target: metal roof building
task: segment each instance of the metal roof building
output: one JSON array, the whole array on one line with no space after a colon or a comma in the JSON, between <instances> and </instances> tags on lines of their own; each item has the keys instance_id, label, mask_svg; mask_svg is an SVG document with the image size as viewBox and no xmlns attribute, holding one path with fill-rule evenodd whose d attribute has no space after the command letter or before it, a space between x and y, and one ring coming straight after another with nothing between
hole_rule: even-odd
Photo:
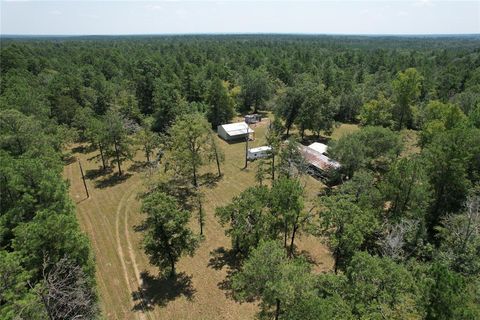
<instances>
[{"instance_id":1,"label":"metal roof building","mask_svg":"<svg viewBox=\"0 0 480 320\"><path fill-rule=\"evenodd\" d=\"M240 140L245 140L252 133L255 131L249 127L247 123L243 122L239 122L237 123L233 123L221 125L217 126L217 134L225 140L227 141Z\"/></svg>"},{"instance_id":2,"label":"metal roof building","mask_svg":"<svg viewBox=\"0 0 480 320\"><path fill-rule=\"evenodd\" d=\"M300 149L304 157L308 164L322 171L326 171L330 169L340 169L340 164L336 161L332 160L318 151L312 148L304 146L300 146Z\"/></svg>"}]
</instances>

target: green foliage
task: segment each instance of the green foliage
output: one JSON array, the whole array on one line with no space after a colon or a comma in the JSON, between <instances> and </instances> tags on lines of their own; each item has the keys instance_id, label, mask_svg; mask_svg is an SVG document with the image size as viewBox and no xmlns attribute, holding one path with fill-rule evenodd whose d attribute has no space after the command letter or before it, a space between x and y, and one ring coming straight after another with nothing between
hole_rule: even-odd
<instances>
[{"instance_id":1,"label":"green foliage","mask_svg":"<svg viewBox=\"0 0 480 320\"><path fill-rule=\"evenodd\" d=\"M458 106L451 104L446 104L439 101L430 101L425 109L423 120L424 123L420 138L420 145L425 146L432 142L434 137L444 131L459 127L466 124L466 117Z\"/></svg>"},{"instance_id":2,"label":"green foliage","mask_svg":"<svg viewBox=\"0 0 480 320\"><path fill-rule=\"evenodd\" d=\"M135 140L138 145L140 145L145 154L147 160L147 164L151 162L151 156L154 151L160 144L160 138L157 134L150 130L150 126L147 120L146 123L141 129L136 132L135 136Z\"/></svg>"},{"instance_id":3,"label":"green foliage","mask_svg":"<svg viewBox=\"0 0 480 320\"><path fill-rule=\"evenodd\" d=\"M433 192L433 200L430 207L428 219L428 224L431 236L433 233L433 229L447 213L456 212L460 209L465 199L471 182L467 179L467 167L470 159L472 146L469 142L469 132L461 129L456 129L441 133L435 136L431 144L425 149L424 156L426 160L426 169Z\"/></svg>"},{"instance_id":4,"label":"green foliage","mask_svg":"<svg viewBox=\"0 0 480 320\"><path fill-rule=\"evenodd\" d=\"M452 271L446 266L436 262L431 268L430 272L433 282L430 288L429 294L430 300L427 310L426 319L477 319L480 315L480 308L475 303L476 299L478 303L478 297L475 297L475 292L472 292L472 288L468 287L464 279L458 274Z\"/></svg>"},{"instance_id":5,"label":"green foliage","mask_svg":"<svg viewBox=\"0 0 480 320\"><path fill-rule=\"evenodd\" d=\"M393 163L389 170L386 174L382 183L381 188L383 197L388 206L389 219L397 222L401 219L414 219L423 222L425 218L425 214L428 208L431 197L431 191L422 161L418 157L412 158L402 158Z\"/></svg>"},{"instance_id":6,"label":"green foliage","mask_svg":"<svg viewBox=\"0 0 480 320\"><path fill-rule=\"evenodd\" d=\"M347 285L345 289L345 296L351 304L353 314L362 319L419 319L423 318L424 312L416 281L412 274L404 267L387 258L380 258L371 256L363 252L358 252L353 257L346 271Z\"/></svg>"},{"instance_id":7,"label":"green foliage","mask_svg":"<svg viewBox=\"0 0 480 320\"><path fill-rule=\"evenodd\" d=\"M174 170L179 175L190 178L194 187L198 187L198 174L200 167L209 160L218 157L220 163L221 152L216 145L211 133L210 127L207 121L203 115L199 113L192 113L180 116L168 132L169 134L169 141L168 143L170 152L168 161L170 168Z\"/></svg>"},{"instance_id":8,"label":"green foliage","mask_svg":"<svg viewBox=\"0 0 480 320\"><path fill-rule=\"evenodd\" d=\"M156 80L153 93L153 103L155 112L154 116L155 120L153 125L153 129L158 132L166 132L170 126L175 120L178 113L178 106L180 102L180 93L174 84L169 83L162 78Z\"/></svg>"},{"instance_id":9,"label":"green foliage","mask_svg":"<svg viewBox=\"0 0 480 320\"><path fill-rule=\"evenodd\" d=\"M379 229L379 221L372 209L363 209L353 202L351 196L345 195L333 195L321 198L320 221L320 230L321 234L327 237L327 243L331 250L335 261L334 268L335 272L339 269L344 270L356 252L365 246L369 237L370 237Z\"/></svg>"},{"instance_id":10,"label":"green foliage","mask_svg":"<svg viewBox=\"0 0 480 320\"><path fill-rule=\"evenodd\" d=\"M346 175L351 177L359 168L366 168L380 172L385 172L390 164L399 156L403 146L399 136L389 129L380 127L363 127L360 131L348 134L339 139L336 143L332 143L328 153L342 165L342 170Z\"/></svg>"},{"instance_id":11,"label":"green foliage","mask_svg":"<svg viewBox=\"0 0 480 320\"><path fill-rule=\"evenodd\" d=\"M271 97L273 87L272 85L272 81L266 69L262 68L258 69L252 70L247 71L243 77L241 83L241 89L240 98L242 101L242 111L247 112L251 111L252 107L255 114L260 108L265 106L265 102Z\"/></svg>"},{"instance_id":12,"label":"green foliage","mask_svg":"<svg viewBox=\"0 0 480 320\"><path fill-rule=\"evenodd\" d=\"M114 162L117 164L118 170L118 174L122 176L121 164L125 161L132 158L131 139L127 130L125 121L119 113L115 111L111 110L108 111L103 120L105 128L105 136L104 136L106 144L110 146L107 150L107 157L114 158Z\"/></svg>"},{"instance_id":13,"label":"green foliage","mask_svg":"<svg viewBox=\"0 0 480 320\"><path fill-rule=\"evenodd\" d=\"M83 266L83 270L93 284L94 272L93 257L91 256L89 242L85 235L80 233L78 224L72 212L60 213L49 210L45 210L37 213L30 223L20 225L14 231L15 236L12 246L15 251L20 253L23 257L22 262L26 269L32 271L36 280L40 279L42 267L46 256L52 263L66 257L77 265Z\"/></svg>"},{"instance_id":14,"label":"green foliage","mask_svg":"<svg viewBox=\"0 0 480 320\"><path fill-rule=\"evenodd\" d=\"M150 263L162 269L169 269L171 277L175 275L175 263L185 254L193 255L198 245L198 240L187 226L191 215L190 212L180 209L176 199L161 192L154 192L144 197L142 205L142 212L146 214L146 218L144 222L145 232L143 243L146 254L149 256Z\"/></svg>"},{"instance_id":15,"label":"green foliage","mask_svg":"<svg viewBox=\"0 0 480 320\"><path fill-rule=\"evenodd\" d=\"M207 113L207 117L213 128L217 128L218 125L224 124L229 122L233 118L234 114L234 103L233 99L229 95L227 89L219 78L217 78L212 80L207 90L206 97L206 102L209 106L209 109Z\"/></svg>"},{"instance_id":16,"label":"green foliage","mask_svg":"<svg viewBox=\"0 0 480 320\"><path fill-rule=\"evenodd\" d=\"M280 317L283 311L281 310L287 310L298 300L311 293L312 281L312 277L309 272L310 268L308 264L302 259L288 259L284 250L276 241L262 241L245 262L241 271L235 274L232 279L232 287L235 296L239 301L261 300L260 307L261 307L260 318L270 318L274 313L276 320Z\"/></svg>"},{"instance_id":17,"label":"green foliage","mask_svg":"<svg viewBox=\"0 0 480 320\"><path fill-rule=\"evenodd\" d=\"M409 68L404 71L398 73L396 79L392 82L392 86L394 93L396 103L393 114L396 122L396 127L401 130L404 126L411 127L413 119L412 116L412 107L420 95L423 78L415 68Z\"/></svg>"},{"instance_id":18,"label":"green foliage","mask_svg":"<svg viewBox=\"0 0 480 320\"><path fill-rule=\"evenodd\" d=\"M451 215L447 216L442 222L441 226L437 228L439 232L439 238L441 239L440 256L453 270L467 276L474 276L480 274L480 260L477 253L480 252L480 199L479 195L472 195L467 199L463 214Z\"/></svg>"},{"instance_id":19,"label":"green foliage","mask_svg":"<svg viewBox=\"0 0 480 320\"><path fill-rule=\"evenodd\" d=\"M278 170L280 175L289 178L297 178L301 175L305 173L307 169L307 163L304 157L299 148L299 142L293 137L291 137L281 145L279 143L275 150L279 150L279 157Z\"/></svg>"},{"instance_id":20,"label":"green foliage","mask_svg":"<svg viewBox=\"0 0 480 320\"><path fill-rule=\"evenodd\" d=\"M269 201L269 207L274 220L273 224L277 230L282 230L284 241L284 247L287 247L287 239L291 238L289 255L293 254L295 236L301 224L305 223L308 216L304 211L304 198L303 200L304 189L299 180L286 177L281 177L280 179L276 180L271 189Z\"/></svg>"},{"instance_id":21,"label":"green foliage","mask_svg":"<svg viewBox=\"0 0 480 320\"><path fill-rule=\"evenodd\" d=\"M153 117L152 130L169 133L170 170L184 184L170 183L165 189L172 194L183 193L186 179L192 180L193 171L209 161L216 161L219 175L223 155L205 121L197 113L205 115L213 127L232 120L237 102L242 110L273 109L276 116L266 139L273 149L268 165L274 187L250 188L216 213L232 239L232 246L251 258L234 282L238 299L261 299L261 316L275 315L285 319L401 319L430 318L478 319L478 232L464 205L470 186L480 183L479 82L480 63L477 36L430 38L273 35L151 37L103 39L29 40L2 39L0 54L0 235L0 318L44 319L48 316L46 306L37 297L49 286L39 275L45 257L49 273L65 257L86 271L88 288L94 289L93 270L88 245L75 220L67 186L62 177L61 151L74 138L72 127L97 150L105 169L110 159L119 166L131 155L131 134L137 132L136 139L148 156L158 143L146 118ZM281 145L283 130L298 129L300 133L328 134L335 121L352 122L359 120L365 129L342 138L328 149L331 157L339 161L349 181L327 191L333 195L323 198L318 221L304 211L301 184L282 178L294 175L293 164L298 167L295 144ZM148 228L150 258L163 268L171 268L182 254L193 252L196 240L186 226L189 216L170 196L153 195L145 201L154 226L162 225L174 241L161 241L162 228ZM309 223L318 223L345 274L312 276L307 263L292 258L295 235ZM388 129L368 126L420 128L421 155L403 159L401 137ZM398 258L385 250L385 243L405 253L398 261L365 255L361 250ZM287 251L279 245L266 245L261 241L282 239ZM200 224L203 219L203 210L196 203ZM280 179L275 179L276 168L281 170ZM426 219L429 238L424 236ZM74 284L71 289L82 289Z\"/></svg>"},{"instance_id":22,"label":"green foliage","mask_svg":"<svg viewBox=\"0 0 480 320\"><path fill-rule=\"evenodd\" d=\"M321 130L328 134L330 133L333 127L335 114L337 110L330 105L330 94L323 85L319 85L310 80L311 81L299 85L304 85L301 87L296 89L300 91L298 94L304 97L299 107L298 115L295 120L299 127L299 128L302 137L303 139L305 130L311 130L319 137Z\"/></svg>"},{"instance_id":23,"label":"green foliage","mask_svg":"<svg viewBox=\"0 0 480 320\"><path fill-rule=\"evenodd\" d=\"M233 249L238 252L242 253L246 255L251 249L256 247L261 239L268 239L274 237L274 230L270 230L271 218L268 214L266 207L269 197L269 190L265 187L252 187L247 189L233 199L229 205L217 208L215 215L223 226L229 225L225 232L231 239Z\"/></svg>"},{"instance_id":24,"label":"green foliage","mask_svg":"<svg viewBox=\"0 0 480 320\"><path fill-rule=\"evenodd\" d=\"M360 111L359 118L361 124L365 126L376 126L391 127L393 122L392 115L393 104L383 93L379 93L378 98L367 102L363 105Z\"/></svg>"}]
</instances>

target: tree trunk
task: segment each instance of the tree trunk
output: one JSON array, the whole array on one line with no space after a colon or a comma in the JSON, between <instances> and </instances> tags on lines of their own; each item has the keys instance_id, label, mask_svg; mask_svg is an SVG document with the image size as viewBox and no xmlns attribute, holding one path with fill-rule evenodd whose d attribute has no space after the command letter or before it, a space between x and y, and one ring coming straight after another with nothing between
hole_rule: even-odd
<instances>
[{"instance_id":1,"label":"tree trunk","mask_svg":"<svg viewBox=\"0 0 480 320\"><path fill-rule=\"evenodd\" d=\"M115 149L116 157L119 173L119 174L121 177L122 173L120 161L120 157L118 147L116 141L114 144Z\"/></svg>"},{"instance_id":2,"label":"tree trunk","mask_svg":"<svg viewBox=\"0 0 480 320\"><path fill-rule=\"evenodd\" d=\"M170 273L170 277L172 278L174 277L176 273L175 268L175 263L173 259L170 259L171 268Z\"/></svg>"},{"instance_id":3,"label":"tree trunk","mask_svg":"<svg viewBox=\"0 0 480 320\"><path fill-rule=\"evenodd\" d=\"M280 300L278 299L276 299L276 305L275 316L275 320L278 320L280 315Z\"/></svg>"},{"instance_id":4,"label":"tree trunk","mask_svg":"<svg viewBox=\"0 0 480 320\"><path fill-rule=\"evenodd\" d=\"M298 231L298 226L296 223L293 228L291 239L289 255L291 257L293 257L294 246L294 242L297 229Z\"/></svg>"},{"instance_id":5,"label":"tree trunk","mask_svg":"<svg viewBox=\"0 0 480 320\"><path fill-rule=\"evenodd\" d=\"M272 154L272 169L271 167L272 173L272 184L275 179L275 154Z\"/></svg>"},{"instance_id":6,"label":"tree trunk","mask_svg":"<svg viewBox=\"0 0 480 320\"><path fill-rule=\"evenodd\" d=\"M214 146L215 150L215 156L217 167L218 173L218 177L221 177L222 173L221 175L220 163L218 155L218 152L216 146Z\"/></svg>"},{"instance_id":7,"label":"tree trunk","mask_svg":"<svg viewBox=\"0 0 480 320\"><path fill-rule=\"evenodd\" d=\"M203 227L204 223L203 218L203 212L202 203L203 202L199 201L199 217L200 231L200 235L203 235Z\"/></svg>"},{"instance_id":8,"label":"tree trunk","mask_svg":"<svg viewBox=\"0 0 480 320\"><path fill-rule=\"evenodd\" d=\"M284 229L284 246L286 249L287 245L287 240L288 226L288 222L285 222Z\"/></svg>"},{"instance_id":9,"label":"tree trunk","mask_svg":"<svg viewBox=\"0 0 480 320\"><path fill-rule=\"evenodd\" d=\"M106 168L106 165L104 156L103 149L101 144L99 144L99 149L101 157L103 169L105 172Z\"/></svg>"},{"instance_id":10,"label":"tree trunk","mask_svg":"<svg viewBox=\"0 0 480 320\"><path fill-rule=\"evenodd\" d=\"M339 256L337 250L336 248L333 254L334 260L334 273L337 274L338 270L338 262Z\"/></svg>"},{"instance_id":11,"label":"tree trunk","mask_svg":"<svg viewBox=\"0 0 480 320\"><path fill-rule=\"evenodd\" d=\"M197 181L196 166L196 165L194 161L192 165L193 173L193 183L195 188L199 187L198 186Z\"/></svg>"},{"instance_id":12,"label":"tree trunk","mask_svg":"<svg viewBox=\"0 0 480 320\"><path fill-rule=\"evenodd\" d=\"M147 157L147 162L150 163L150 152L146 149L145 148L146 159Z\"/></svg>"}]
</instances>

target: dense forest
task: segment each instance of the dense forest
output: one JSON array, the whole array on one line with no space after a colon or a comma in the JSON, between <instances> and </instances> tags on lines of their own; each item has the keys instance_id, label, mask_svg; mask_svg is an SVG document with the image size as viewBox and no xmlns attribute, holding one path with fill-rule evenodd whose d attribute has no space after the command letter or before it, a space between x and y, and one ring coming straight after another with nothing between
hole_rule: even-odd
<instances>
[{"instance_id":1,"label":"dense forest","mask_svg":"<svg viewBox=\"0 0 480 320\"><path fill-rule=\"evenodd\" d=\"M0 319L90 319L99 316L93 255L87 237L81 232L62 172L64 164L74 160L65 146L79 141L98 151L98 160L103 169L114 168L121 177L124 164L139 146L150 163L164 157L177 182L197 188L197 166L204 164L203 158L216 161L220 178L223 155L212 138L212 131L238 114L269 112L273 120L266 139L273 148L271 160L257 172L259 184L244 191L224 206L217 208L216 215L230 237L241 267L231 278L233 297L239 301L260 301L259 317L282 319L479 319L480 315L480 44L478 36L440 37L391 37L252 35L184 36L2 38L0 56L0 279ZM202 226L202 206L185 207L171 182L165 186L155 186L143 196L142 210L146 215L145 249L152 263L175 274L175 263L184 253L193 254L200 241L187 227L191 211L199 211L198 220ZM329 144L329 155L343 164L339 172L330 175L312 210L308 210L299 176L305 173L304 164L294 145L328 136L339 123L356 123L361 129ZM301 232L313 234L329 246L335 262L332 273L314 274L308 260L295 252L295 235ZM405 134L416 136L414 146L405 144Z\"/></svg>"}]
</instances>

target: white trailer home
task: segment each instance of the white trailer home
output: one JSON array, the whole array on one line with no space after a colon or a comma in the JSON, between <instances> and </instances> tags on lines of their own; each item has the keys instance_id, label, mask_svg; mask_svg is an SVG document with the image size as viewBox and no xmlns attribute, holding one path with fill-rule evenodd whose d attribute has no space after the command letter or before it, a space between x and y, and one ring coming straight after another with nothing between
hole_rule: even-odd
<instances>
[{"instance_id":1,"label":"white trailer home","mask_svg":"<svg viewBox=\"0 0 480 320\"><path fill-rule=\"evenodd\" d=\"M247 158L249 160L253 160L261 158L266 158L270 156L270 153L272 149L270 146L263 146L259 147L248 149Z\"/></svg>"},{"instance_id":2,"label":"white trailer home","mask_svg":"<svg viewBox=\"0 0 480 320\"><path fill-rule=\"evenodd\" d=\"M254 130L249 127L247 123L243 122L237 122L239 123L234 123L219 125L217 128L217 134L222 138L227 141L237 141L246 140L247 136L251 140L250 134L254 133Z\"/></svg>"}]
</instances>

